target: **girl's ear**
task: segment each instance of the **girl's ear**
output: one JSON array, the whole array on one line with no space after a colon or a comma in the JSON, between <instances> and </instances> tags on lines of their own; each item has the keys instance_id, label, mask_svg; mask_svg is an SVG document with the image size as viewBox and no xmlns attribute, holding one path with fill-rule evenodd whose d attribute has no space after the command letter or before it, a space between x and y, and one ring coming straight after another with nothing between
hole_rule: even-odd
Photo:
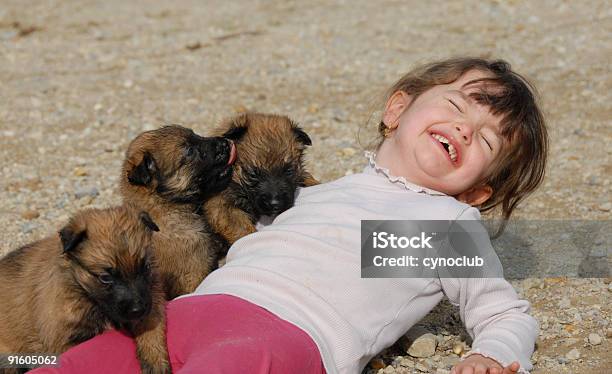
<instances>
[{"instance_id":1,"label":"girl's ear","mask_svg":"<svg viewBox=\"0 0 612 374\"><path fill-rule=\"evenodd\" d=\"M463 202L472 206L478 206L484 203L490 198L493 193L493 189L488 185L482 185L477 187L474 187L466 191L455 196L457 200Z\"/></svg>"},{"instance_id":2,"label":"girl's ear","mask_svg":"<svg viewBox=\"0 0 612 374\"><path fill-rule=\"evenodd\" d=\"M412 99L410 95L409 95L403 91L397 91L389 98L385 106L385 111L383 117L383 121L388 128L392 130L398 126L399 122L399 118L403 112L409 105Z\"/></svg>"}]
</instances>

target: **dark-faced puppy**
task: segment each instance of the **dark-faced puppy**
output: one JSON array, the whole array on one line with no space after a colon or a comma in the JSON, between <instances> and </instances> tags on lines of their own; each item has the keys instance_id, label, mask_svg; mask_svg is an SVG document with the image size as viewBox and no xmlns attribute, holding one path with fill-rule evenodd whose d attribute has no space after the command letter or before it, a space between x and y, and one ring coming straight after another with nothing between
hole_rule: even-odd
<instances>
[{"instance_id":1,"label":"dark-faced puppy","mask_svg":"<svg viewBox=\"0 0 612 374\"><path fill-rule=\"evenodd\" d=\"M137 353L144 373L166 373L170 371L165 341L164 298L160 279L153 261L151 248L153 231L159 230L148 214L123 207L101 210L93 209L80 212L56 235L25 246L11 252L0 261L0 353L62 353L70 347L88 339L111 327L124 330L134 335L137 345Z\"/></svg>"},{"instance_id":2,"label":"dark-faced puppy","mask_svg":"<svg viewBox=\"0 0 612 374\"><path fill-rule=\"evenodd\" d=\"M236 146L237 154L232 181L229 187L205 203L205 209L208 218L215 231L222 235L230 244L244 236L255 231L255 223L263 216L275 216L294 205L296 187L314 185L319 183L305 170L303 157L306 147L312 145L309 136L295 123L285 116L259 113L245 113L228 120L215 130L216 134L232 140Z\"/></svg>"},{"instance_id":3,"label":"dark-faced puppy","mask_svg":"<svg viewBox=\"0 0 612 374\"><path fill-rule=\"evenodd\" d=\"M170 299L193 291L206 275L216 267L219 254L226 250L227 244L223 239L212 231L202 214L202 204L208 197L217 193L227 187L231 179L233 162L236 156L236 150L232 142L221 137L201 137L189 129L174 125L142 133L133 140L127 150L120 180L121 192L125 203L147 211L161 229L154 239L155 257L163 279L166 297Z\"/></svg>"}]
</instances>

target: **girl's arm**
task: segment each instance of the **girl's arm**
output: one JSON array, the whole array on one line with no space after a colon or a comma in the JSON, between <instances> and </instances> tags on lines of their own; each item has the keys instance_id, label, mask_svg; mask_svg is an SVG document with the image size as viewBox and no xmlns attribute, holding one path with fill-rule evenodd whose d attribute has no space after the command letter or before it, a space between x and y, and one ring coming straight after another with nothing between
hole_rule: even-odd
<instances>
[{"instance_id":1,"label":"girl's arm","mask_svg":"<svg viewBox=\"0 0 612 374\"><path fill-rule=\"evenodd\" d=\"M525 372L532 368L530 360L539 331L538 322L528 314L531 305L525 300L520 300L513 287L504 278L440 278L442 289L452 304L460 306L460 316L465 325L467 331L473 339L472 350L469 354L477 354L494 359L504 367L509 366L513 361L517 361L521 364L520 372ZM458 219L480 219L480 214L476 208L468 208ZM491 245L489 240L484 244L481 239L476 245Z\"/></svg>"}]
</instances>

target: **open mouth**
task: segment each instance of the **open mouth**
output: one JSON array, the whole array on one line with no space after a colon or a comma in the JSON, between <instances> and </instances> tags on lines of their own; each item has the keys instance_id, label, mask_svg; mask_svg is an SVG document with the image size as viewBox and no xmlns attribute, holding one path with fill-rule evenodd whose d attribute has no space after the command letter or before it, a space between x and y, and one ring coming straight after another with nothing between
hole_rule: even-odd
<instances>
[{"instance_id":1,"label":"open mouth","mask_svg":"<svg viewBox=\"0 0 612 374\"><path fill-rule=\"evenodd\" d=\"M447 152L451 162L456 163L458 160L458 152L456 148L449 140L449 139L442 135L435 133L431 133L431 136L440 143L446 152Z\"/></svg>"}]
</instances>

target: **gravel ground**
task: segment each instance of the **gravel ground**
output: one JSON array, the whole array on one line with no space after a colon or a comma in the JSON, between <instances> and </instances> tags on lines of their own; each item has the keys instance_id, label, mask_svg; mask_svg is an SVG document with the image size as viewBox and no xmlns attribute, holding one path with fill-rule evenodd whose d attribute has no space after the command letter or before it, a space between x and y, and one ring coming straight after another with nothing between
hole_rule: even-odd
<instances>
[{"instance_id":1,"label":"gravel ground","mask_svg":"<svg viewBox=\"0 0 612 374\"><path fill-rule=\"evenodd\" d=\"M325 182L362 168L361 150L374 139L375 115L383 90L415 64L445 57L470 54L505 58L538 86L552 137L550 165L545 185L522 206L516 216L533 219L610 219L610 196L612 117L610 72L612 11L607 1L449 1L437 3L421 1L206 1L97 1L41 1L3 0L0 4L0 156L2 172L0 182L0 254L54 232L74 211L87 206L105 207L117 203L116 184L123 153L129 140L141 131L176 122L204 134L222 118L245 109L284 113L299 121L314 141L307 162L315 175ZM535 356L535 373L605 373L611 370L610 279L547 278L513 281L519 293L530 301L543 329ZM467 348L457 312L444 303L422 323L435 339L436 350L419 359L407 355L403 340L372 361L369 373L446 372Z\"/></svg>"}]
</instances>

